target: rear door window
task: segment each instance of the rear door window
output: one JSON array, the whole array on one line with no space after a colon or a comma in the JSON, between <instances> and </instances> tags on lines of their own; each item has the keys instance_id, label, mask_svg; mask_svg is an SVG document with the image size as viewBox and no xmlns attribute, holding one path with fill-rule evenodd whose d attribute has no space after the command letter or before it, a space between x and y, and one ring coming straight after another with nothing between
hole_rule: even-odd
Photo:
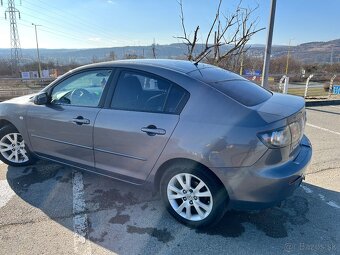
<instances>
[{"instance_id":1,"label":"rear door window","mask_svg":"<svg viewBox=\"0 0 340 255\"><path fill-rule=\"evenodd\" d=\"M122 71L118 79L111 104L111 108L123 110L147 112L179 114L188 98L188 92L179 86L169 81L159 77L138 72L128 71Z\"/></svg>"}]
</instances>

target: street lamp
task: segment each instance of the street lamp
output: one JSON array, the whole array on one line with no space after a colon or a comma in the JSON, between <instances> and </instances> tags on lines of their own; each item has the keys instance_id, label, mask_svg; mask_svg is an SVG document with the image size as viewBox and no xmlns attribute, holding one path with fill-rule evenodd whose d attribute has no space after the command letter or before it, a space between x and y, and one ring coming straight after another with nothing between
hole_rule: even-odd
<instances>
[{"instance_id":1,"label":"street lamp","mask_svg":"<svg viewBox=\"0 0 340 255\"><path fill-rule=\"evenodd\" d=\"M41 64L40 59L39 49L38 42L37 30L37 26L41 26L42 25L38 25L33 23L32 24L35 28L36 43L37 47L37 52L38 62L39 74L39 78L43 77L42 76Z\"/></svg>"}]
</instances>

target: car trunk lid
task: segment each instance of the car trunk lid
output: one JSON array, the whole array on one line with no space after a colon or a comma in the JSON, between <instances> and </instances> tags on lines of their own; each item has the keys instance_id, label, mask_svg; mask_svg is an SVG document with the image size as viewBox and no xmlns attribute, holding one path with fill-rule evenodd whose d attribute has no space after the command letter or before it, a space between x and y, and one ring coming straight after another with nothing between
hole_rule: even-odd
<instances>
[{"instance_id":1,"label":"car trunk lid","mask_svg":"<svg viewBox=\"0 0 340 255\"><path fill-rule=\"evenodd\" d=\"M277 93L273 93L273 94L269 99L262 103L253 107L252 108L258 112L261 113L270 114L272 117L272 121L277 121L292 116L297 113L303 109L304 109L305 103L303 98L296 96L281 94ZM289 118L289 122L291 122Z\"/></svg>"}]
</instances>

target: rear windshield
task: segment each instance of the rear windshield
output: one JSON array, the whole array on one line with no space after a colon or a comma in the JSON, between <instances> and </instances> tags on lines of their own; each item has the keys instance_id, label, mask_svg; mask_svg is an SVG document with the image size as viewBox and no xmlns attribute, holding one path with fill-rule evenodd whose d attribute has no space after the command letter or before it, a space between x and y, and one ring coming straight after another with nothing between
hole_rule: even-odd
<instances>
[{"instance_id":1,"label":"rear windshield","mask_svg":"<svg viewBox=\"0 0 340 255\"><path fill-rule=\"evenodd\" d=\"M246 106L254 106L259 104L269 99L272 95L272 93L263 88L258 85L247 80L232 80L228 81L224 81L209 83L212 86L226 95Z\"/></svg>"},{"instance_id":2,"label":"rear windshield","mask_svg":"<svg viewBox=\"0 0 340 255\"><path fill-rule=\"evenodd\" d=\"M236 74L221 68L210 66L209 67L205 67L200 69L195 69L197 70L188 73L190 76L206 83L222 81L240 79L242 78L240 76Z\"/></svg>"}]
</instances>

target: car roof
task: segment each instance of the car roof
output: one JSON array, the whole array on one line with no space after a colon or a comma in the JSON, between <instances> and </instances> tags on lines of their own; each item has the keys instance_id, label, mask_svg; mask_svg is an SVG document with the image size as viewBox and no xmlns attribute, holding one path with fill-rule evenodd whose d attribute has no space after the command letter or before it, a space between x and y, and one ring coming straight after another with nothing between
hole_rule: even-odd
<instances>
[{"instance_id":1,"label":"car roof","mask_svg":"<svg viewBox=\"0 0 340 255\"><path fill-rule=\"evenodd\" d=\"M87 65L79 68L78 69L93 67L116 67L131 68L152 67L170 70L188 75L193 78L200 80L207 83L219 81L223 80L223 81L239 79L243 79L241 77L231 72L206 63L196 63L189 61L184 60L162 59L129 59L127 60L120 60L104 62Z\"/></svg>"},{"instance_id":2,"label":"car roof","mask_svg":"<svg viewBox=\"0 0 340 255\"><path fill-rule=\"evenodd\" d=\"M182 60L162 59L128 59L126 60L118 60L98 63L87 65L85 66L88 67L108 67L123 66L125 67L130 66L131 68L141 66L150 66L173 70L179 72L184 73L188 73L202 68L211 67L210 65L202 63L195 64L194 62Z\"/></svg>"}]
</instances>

